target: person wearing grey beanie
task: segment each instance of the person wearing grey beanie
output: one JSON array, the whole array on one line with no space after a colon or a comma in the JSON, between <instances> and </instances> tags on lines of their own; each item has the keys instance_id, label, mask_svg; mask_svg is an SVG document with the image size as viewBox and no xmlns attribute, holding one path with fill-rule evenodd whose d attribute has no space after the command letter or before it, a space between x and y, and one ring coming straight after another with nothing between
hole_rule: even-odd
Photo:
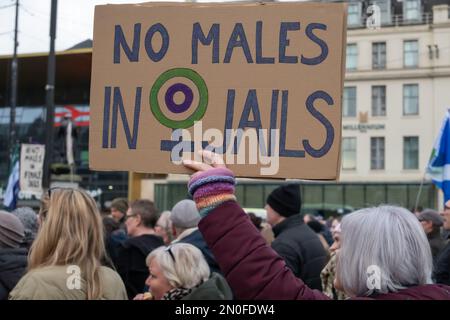
<instances>
[{"instance_id":1,"label":"person wearing grey beanie","mask_svg":"<svg viewBox=\"0 0 450 320\"><path fill-rule=\"evenodd\" d=\"M0 211L0 300L7 300L10 292L15 286L25 272L27 265L27 248L20 248L24 237L24 228L20 220L15 216L4 211Z\"/></svg>"},{"instance_id":2,"label":"person wearing grey beanie","mask_svg":"<svg viewBox=\"0 0 450 320\"><path fill-rule=\"evenodd\" d=\"M38 220L36 212L32 208L28 207L21 207L12 211L12 214L19 218L22 223L24 227L24 240L22 246L29 249L31 246L36 236L38 229Z\"/></svg>"},{"instance_id":3,"label":"person wearing grey beanie","mask_svg":"<svg viewBox=\"0 0 450 320\"><path fill-rule=\"evenodd\" d=\"M194 201L189 199L178 201L172 209L169 217L172 223L172 230L175 240L171 243L188 243L198 248L203 254L212 272L222 273L211 251L208 247L202 235L198 229L198 224L201 218L198 210Z\"/></svg>"},{"instance_id":4,"label":"person wearing grey beanie","mask_svg":"<svg viewBox=\"0 0 450 320\"><path fill-rule=\"evenodd\" d=\"M19 248L22 243L24 239L24 227L21 221L14 215L4 211L0 211L0 247L5 248Z\"/></svg>"}]
</instances>

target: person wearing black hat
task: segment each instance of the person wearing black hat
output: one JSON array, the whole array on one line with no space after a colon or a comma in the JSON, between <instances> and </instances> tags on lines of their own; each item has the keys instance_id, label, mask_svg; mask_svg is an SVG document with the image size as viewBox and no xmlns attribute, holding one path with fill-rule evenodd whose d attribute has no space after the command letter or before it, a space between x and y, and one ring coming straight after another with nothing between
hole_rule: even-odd
<instances>
[{"instance_id":1,"label":"person wearing black hat","mask_svg":"<svg viewBox=\"0 0 450 320\"><path fill-rule=\"evenodd\" d=\"M275 239L272 243L272 248L285 260L287 267L289 267L297 277L301 278L310 288L321 290L321 282L320 273L327 261L327 255L318 237L304 222L300 213L301 209L301 198L299 184L287 184L279 187L272 192L268 197L266 202L267 222L272 225Z\"/></svg>"},{"instance_id":2,"label":"person wearing black hat","mask_svg":"<svg viewBox=\"0 0 450 320\"><path fill-rule=\"evenodd\" d=\"M25 272L27 267L27 249L20 247L24 240L24 227L19 219L15 216L4 211L0 211L0 300L4 300L8 299L9 293L16 285Z\"/></svg>"}]
</instances>

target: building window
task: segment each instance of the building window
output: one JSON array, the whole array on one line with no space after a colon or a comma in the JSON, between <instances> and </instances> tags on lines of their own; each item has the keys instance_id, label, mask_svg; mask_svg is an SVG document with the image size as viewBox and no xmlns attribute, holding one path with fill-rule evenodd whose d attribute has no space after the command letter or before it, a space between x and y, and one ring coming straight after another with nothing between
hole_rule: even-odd
<instances>
[{"instance_id":1,"label":"building window","mask_svg":"<svg viewBox=\"0 0 450 320\"><path fill-rule=\"evenodd\" d=\"M372 86L372 116L385 116L386 114L386 86Z\"/></svg>"},{"instance_id":2,"label":"building window","mask_svg":"<svg viewBox=\"0 0 450 320\"><path fill-rule=\"evenodd\" d=\"M416 40L407 40L409 41L404 41L404 66L410 68L419 66L418 65L418 41Z\"/></svg>"},{"instance_id":3,"label":"building window","mask_svg":"<svg viewBox=\"0 0 450 320\"><path fill-rule=\"evenodd\" d=\"M344 139L343 137L342 156L342 169L352 170L356 169L356 137L345 137Z\"/></svg>"},{"instance_id":4,"label":"building window","mask_svg":"<svg viewBox=\"0 0 450 320\"><path fill-rule=\"evenodd\" d=\"M415 137L404 137L403 142L403 168L406 169L418 169L419 167L419 140L417 136L413 136Z\"/></svg>"},{"instance_id":5,"label":"building window","mask_svg":"<svg viewBox=\"0 0 450 320\"><path fill-rule=\"evenodd\" d=\"M377 0L374 4L378 5L380 9L381 17L381 24L386 25L386 24L390 24L392 23L391 14L391 0Z\"/></svg>"},{"instance_id":6,"label":"building window","mask_svg":"<svg viewBox=\"0 0 450 320\"><path fill-rule=\"evenodd\" d=\"M356 117L356 87L346 87L344 88L343 107L343 116L346 117Z\"/></svg>"},{"instance_id":7,"label":"building window","mask_svg":"<svg viewBox=\"0 0 450 320\"><path fill-rule=\"evenodd\" d=\"M373 43L372 46L372 68L375 69L385 69L386 67L386 43L384 42L379 42L377 43Z\"/></svg>"},{"instance_id":8,"label":"building window","mask_svg":"<svg viewBox=\"0 0 450 320\"><path fill-rule=\"evenodd\" d=\"M361 3L359 2L355 2L353 3L349 3L348 8L348 17L347 22L349 26L357 26L361 25L361 16L362 18L361 9Z\"/></svg>"},{"instance_id":9,"label":"building window","mask_svg":"<svg viewBox=\"0 0 450 320\"><path fill-rule=\"evenodd\" d=\"M421 15L421 7L420 0L404 0L403 3L403 12L404 20L407 21L420 21Z\"/></svg>"},{"instance_id":10,"label":"building window","mask_svg":"<svg viewBox=\"0 0 450 320\"><path fill-rule=\"evenodd\" d=\"M419 96L418 84L405 84L403 87L403 114L406 115L418 115L419 113L419 99L418 94Z\"/></svg>"},{"instance_id":11,"label":"building window","mask_svg":"<svg viewBox=\"0 0 450 320\"><path fill-rule=\"evenodd\" d=\"M349 70L355 70L357 67L358 54L357 49L357 45L355 44L347 44L346 59L346 69Z\"/></svg>"},{"instance_id":12,"label":"building window","mask_svg":"<svg viewBox=\"0 0 450 320\"><path fill-rule=\"evenodd\" d=\"M371 169L374 170L383 170L385 167L385 138L383 137L372 137L371 140Z\"/></svg>"}]
</instances>

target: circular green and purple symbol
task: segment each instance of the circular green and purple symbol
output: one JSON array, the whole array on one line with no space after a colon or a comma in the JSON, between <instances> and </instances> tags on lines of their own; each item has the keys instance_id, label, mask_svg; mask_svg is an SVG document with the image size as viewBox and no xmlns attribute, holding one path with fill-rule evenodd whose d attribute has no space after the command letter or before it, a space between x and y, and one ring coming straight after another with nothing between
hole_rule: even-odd
<instances>
[{"instance_id":1,"label":"circular green and purple symbol","mask_svg":"<svg viewBox=\"0 0 450 320\"><path fill-rule=\"evenodd\" d=\"M195 121L199 121L204 115L206 111L208 102L208 92L206 84L202 77L198 73L191 69L185 68L174 68L165 72L158 77L150 91L150 107L153 114L158 121L165 126L173 129L193 127ZM163 85L169 80L178 77L188 79L196 86L199 97L199 102L195 109L186 119L180 120L174 120L167 117L162 111L158 99L159 92ZM191 87L181 82L176 82L168 88L164 96L164 100L168 110L175 114L186 112L193 107L194 93ZM184 97L183 102L179 103L175 102L175 95L178 93L182 93Z\"/></svg>"}]
</instances>

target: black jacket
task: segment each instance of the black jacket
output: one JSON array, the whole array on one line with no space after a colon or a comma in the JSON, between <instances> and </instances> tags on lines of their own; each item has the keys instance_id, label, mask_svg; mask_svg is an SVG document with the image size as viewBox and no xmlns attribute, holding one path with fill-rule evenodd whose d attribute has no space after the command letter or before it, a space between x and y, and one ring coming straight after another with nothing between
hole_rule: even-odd
<instances>
[{"instance_id":1,"label":"black jacket","mask_svg":"<svg viewBox=\"0 0 450 320\"><path fill-rule=\"evenodd\" d=\"M300 278L311 288L321 290L321 282L320 273L326 264L327 260L327 254L318 236L304 223L301 215L297 214L287 218L272 228L276 239L272 243L272 247L285 261L287 266L292 270L296 277Z\"/></svg>"},{"instance_id":2,"label":"black jacket","mask_svg":"<svg viewBox=\"0 0 450 320\"><path fill-rule=\"evenodd\" d=\"M436 283L448 285L450 285L450 240L447 244L437 256L436 261L434 273L434 278Z\"/></svg>"},{"instance_id":3,"label":"black jacket","mask_svg":"<svg viewBox=\"0 0 450 320\"><path fill-rule=\"evenodd\" d=\"M149 275L148 268L146 264L146 258L150 252L159 247L165 245L161 237L154 235L144 235L130 238L123 243L119 249L117 259L115 263L118 272L124 282L129 299L133 299L138 293L144 292L145 282Z\"/></svg>"},{"instance_id":4,"label":"black jacket","mask_svg":"<svg viewBox=\"0 0 450 320\"><path fill-rule=\"evenodd\" d=\"M27 263L27 251L25 248L11 249L2 249L1 247L0 252L0 300L7 300L10 292L16 285L26 271Z\"/></svg>"},{"instance_id":5,"label":"black jacket","mask_svg":"<svg viewBox=\"0 0 450 320\"><path fill-rule=\"evenodd\" d=\"M211 273L217 273L221 274L220 268L219 267L212 253L208 247L202 235L198 229L193 232L187 236L179 240L178 243L185 243L190 244L196 247L201 251L205 258L210 268Z\"/></svg>"},{"instance_id":6,"label":"black jacket","mask_svg":"<svg viewBox=\"0 0 450 320\"><path fill-rule=\"evenodd\" d=\"M433 260L434 262L437 257L437 256L445 246L445 242L444 238L440 235L440 230L437 230L437 232L435 231L428 234L427 235L427 236L430 246L432 253Z\"/></svg>"}]
</instances>

